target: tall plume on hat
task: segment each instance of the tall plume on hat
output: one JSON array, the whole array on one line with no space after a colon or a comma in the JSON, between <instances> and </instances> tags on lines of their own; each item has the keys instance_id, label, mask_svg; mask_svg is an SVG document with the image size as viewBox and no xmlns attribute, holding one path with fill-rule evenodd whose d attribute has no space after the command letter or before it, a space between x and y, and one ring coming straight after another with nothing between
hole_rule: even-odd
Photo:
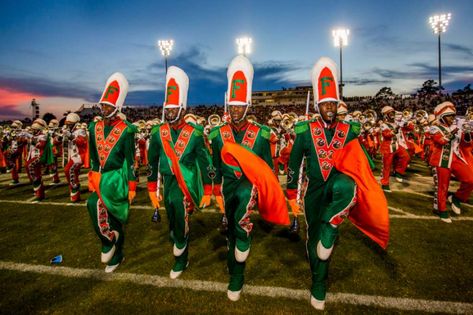
<instances>
[{"instance_id":1,"label":"tall plume on hat","mask_svg":"<svg viewBox=\"0 0 473 315\"><path fill-rule=\"evenodd\" d=\"M106 83L105 88L99 103L102 104L107 104L112 106L116 108L116 111L120 111L124 103L128 91L129 85L127 80L123 74L119 72L116 72L109 77Z\"/></svg>"},{"instance_id":2,"label":"tall plume on hat","mask_svg":"<svg viewBox=\"0 0 473 315\"><path fill-rule=\"evenodd\" d=\"M187 100L189 83L189 79L186 73L180 68L175 66L168 67L166 78L166 93L165 97L164 108L180 108L185 110L187 107Z\"/></svg>"},{"instance_id":3,"label":"tall plume on hat","mask_svg":"<svg viewBox=\"0 0 473 315\"><path fill-rule=\"evenodd\" d=\"M337 67L335 62L331 59L326 57L321 57L315 64L312 70L311 77L313 89L314 99L314 104L316 105L325 102L339 102L339 91L337 75Z\"/></svg>"},{"instance_id":4,"label":"tall plume on hat","mask_svg":"<svg viewBox=\"0 0 473 315\"><path fill-rule=\"evenodd\" d=\"M237 55L229 64L227 72L228 86L226 98L226 103L229 105L251 105L252 87L252 83L254 74L254 70L252 65L248 58L242 55Z\"/></svg>"}]
</instances>

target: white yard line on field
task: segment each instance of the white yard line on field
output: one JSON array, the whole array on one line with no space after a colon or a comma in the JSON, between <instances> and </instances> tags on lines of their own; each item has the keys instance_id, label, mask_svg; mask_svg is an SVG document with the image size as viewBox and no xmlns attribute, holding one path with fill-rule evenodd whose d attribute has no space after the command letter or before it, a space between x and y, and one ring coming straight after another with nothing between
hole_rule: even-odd
<instances>
[{"instance_id":1,"label":"white yard line on field","mask_svg":"<svg viewBox=\"0 0 473 315\"><path fill-rule=\"evenodd\" d=\"M38 206L48 206L53 205L53 206L76 207L86 207L86 202L78 203L50 202L43 201L39 202L37 201L33 201L9 200L0 200L0 203L23 204L33 205ZM388 209L401 214L390 214L389 217L396 219L404 219L427 220L438 220L438 216L428 216L416 215L402 209L392 207L388 207ZM154 209L150 206L136 205L132 205L130 209L150 210ZM460 217L452 217L452 220L457 221L473 221L473 217L468 217L462 216ZM218 209L212 208L205 208L196 212L211 213L219 213ZM164 207L160 207L159 210L164 210ZM4 207L1 211L6 209L8 209Z\"/></svg>"},{"instance_id":2,"label":"white yard line on field","mask_svg":"<svg viewBox=\"0 0 473 315\"><path fill-rule=\"evenodd\" d=\"M190 280L172 280L166 277L152 275L116 272L111 274L106 274L102 270L28 264L0 261L0 270L5 270L21 272L27 272L74 278L90 279L102 281L111 281L134 283L132 284L152 286L160 288L175 288L188 289L196 291L221 292L221 300L226 299L224 293L227 289L227 283L210 281ZM360 305L407 311L417 311L437 313L439 312L446 313L466 314L473 313L473 304L471 303L432 300L378 296L344 293L327 293L327 304L338 303L356 305ZM306 300L309 304L309 290L304 290L280 287L245 285L243 289L243 294L273 298L285 298L299 300Z\"/></svg>"},{"instance_id":3,"label":"white yard line on field","mask_svg":"<svg viewBox=\"0 0 473 315\"><path fill-rule=\"evenodd\" d=\"M435 198L434 197L434 196L424 193L414 191L410 190L400 190L392 189L393 192L400 192L405 193L412 194L420 196L427 197L431 199ZM473 208L473 205L468 204L466 203L462 203L461 206L464 207L464 206L469 208Z\"/></svg>"}]
</instances>

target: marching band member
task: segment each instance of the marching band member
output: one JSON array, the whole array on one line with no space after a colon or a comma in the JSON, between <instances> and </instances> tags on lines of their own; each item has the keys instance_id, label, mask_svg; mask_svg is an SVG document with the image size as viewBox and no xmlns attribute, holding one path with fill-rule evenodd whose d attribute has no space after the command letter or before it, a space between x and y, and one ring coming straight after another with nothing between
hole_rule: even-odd
<instances>
[{"instance_id":1,"label":"marching band member","mask_svg":"<svg viewBox=\"0 0 473 315\"><path fill-rule=\"evenodd\" d=\"M111 273L121 264L124 258L123 248L124 240L124 225L128 219L130 205L136 194L136 181L134 169L134 135L137 129L126 121L121 119L119 115L128 91L128 83L123 74L116 72L109 77L99 103L102 111L103 119L96 122L92 122L89 127L91 172L89 172L89 184L94 189L87 201L87 207L95 231L101 242L101 262L107 265L105 269L105 273Z\"/></svg>"},{"instance_id":2,"label":"marching band member","mask_svg":"<svg viewBox=\"0 0 473 315\"><path fill-rule=\"evenodd\" d=\"M11 185L15 185L19 184L19 174L21 171L23 160L24 152L27 148L31 137L31 134L24 130L21 129L23 125L21 121L15 119L12 123L9 129L5 132L5 155L7 167L11 174L12 180Z\"/></svg>"},{"instance_id":3,"label":"marching band member","mask_svg":"<svg viewBox=\"0 0 473 315\"><path fill-rule=\"evenodd\" d=\"M40 119L36 119L31 126L32 130L32 136L26 166L29 178L32 183L35 196L37 201L43 200L45 197L44 187L42 179L42 165L51 165L53 162L53 156L52 149L47 130L48 126L44 120Z\"/></svg>"},{"instance_id":4,"label":"marching band member","mask_svg":"<svg viewBox=\"0 0 473 315\"><path fill-rule=\"evenodd\" d=\"M312 71L312 81L314 93L314 102L316 109L320 114L320 118L299 123L295 127L296 137L290 159L287 189L287 196L292 209L298 208L297 197L297 190L300 166L306 156L308 185L305 197L305 214L308 227L307 236L307 250L312 276L312 282L310 300L314 309L323 310L325 306L326 286L330 257L332 253L340 224L348 216L353 223L382 247L386 248L389 235L389 227L387 202L371 171L368 160L358 141L360 126L356 123L348 123L336 120L337 106L339 100L336 65L331 59L323 57L315 65Z\"/></svg>"},{"instance_id":5,"label":"marching band member","mask_svg":"<svg viewBox=\"0 0 473 315\"><path fill-rule=\"evenodd\" d=\"M60 181L59 177L58 162L59 157L62 156L62 152L63 148L62 149L63 138L61 133L59 133L59 122L57 119L53 119L48 123L49 132L49 136L52 147L54 159L51 168L53 180L53 184L58 184Z\"/></svg>"},{"instance_id":6,"label":"marching band member","mask_svg":"<svg viewBox=\"0 0 473 315\"><path fill-rule=\"evenodd\" d=\"M173 244L173 253L175 261L170 273L170 279L177 279L188 266L189 242L189 217L192 212L199 207L203 192L203 183L211 183L205 172L201 173L211 162L203 138L203 127L192 123L187 123L184 119L187 103L189 80L187 74L180 68L172 66L167 70L166 81L166 98L163 106L165 122L152 129L148 156L149 160L148 192L153 206L159 209L159 201L157 195L158 172L162 175L164 188L164 204L169 222L169 231Z\"/></svg>"},{"instance_id":7,"label":"marching band member","mask_svg":"<svg viewBox=\"0 0 473 315\"><path fill-rule=\"evenodd\" d=\"M396 180L402 182L410 159L405 142L402 139L402 132L399 131L399 125L395 122L396 112L391 106L384 106L381 111L384 118L384 122L381 126L382 137L382 141L380 150L382 155L383 162L381 184L383 190L390 192L389 179L392 167L393 167Z\"/></svg>"},{"instance_id":8,"label":"marching band member","mask_svg":"<svg viewBox=\"0 0 473 315\"><path fill-rule=\"evenodd\" d=\"M434 205L434 214L438 215L443 222L450 223L452 222L446 206L447 197L451 173L460 181L460 186L456 193L447 198L451 205L453 212L457 214L461 214L461 202L466 202L469 198L473 189L473 169L466 159L462 152L462 147L469 147L473 139L473 134L471 129L465 130L454 124L456 113L455 106L450 102L444 102L435 107L434 113L439 123L437 126L433 126L431 130L433 146L429 163L433 167L434 175L435 192Z\"/></svg>"},{"instance_id":9,"label":"marching band member","mask_svg":"<svg viewBox=\"0 0 473 315\"><path fill-rule=\"evenodd\" d=\"M430 158L432 151L432 136L431 132L432 126L436 123L436 119L434 114L428 114L427 124L424 128L424 140L423 144L424 154L424 159L427 163L428 164L430 160Z\"/></svg>"},{"instance_id":10,"label":"marching band member","mask_svg":"<svg viewBox=\"0 0 473 315\"><path fill-rule=\"evenodd\" d=\"M63 133L63 137L68 140L68 144L67 151L68 161L64 169L65 175L69 185L70 199L73 202L80 202L80 178L79 178L81 167L86 163L87 141L87 134L85 129L81 128L80 118L78 114L74 113L69 113L66 117Z\"/></svg>"},{"instance_id":11,"label":"marching band member","mask_svg":"<svg viewBox=\"0 0 473 315\"><path fill-rule=\"evenodd\" d=\"M232 60L227 70L228 86L225 103L228 107L231 121L215 128L210 132L209 139L212 143L213 163L215 170L214 184L221 184L226 217L228 221L228 230L227 234L228 246L227 264L230 277L227 294L228 298L232 301L239 300L244 281L244 272L251 245L251 233L253 226L250 216L257 203L260 214L265 220L278 224L289 224L286 203L278 181L272 169L272 160L269 141L270 137L270 128L247 120L246 114L251 103L251 97L253 74L253 66L247 58L241 55Z\"/></svg>"},{"instance_id":12,"label":"marching band member","mask_svg":"<svg viewBox=\"0 0 473 315\"><path fill-rule=\"evenodd\" d=\"M337 106L337 112L336 117L338 121L345 121L347 117L348 113L348 108L345 102L341 101L340 101Z\"/></svg>"}]
</instances>

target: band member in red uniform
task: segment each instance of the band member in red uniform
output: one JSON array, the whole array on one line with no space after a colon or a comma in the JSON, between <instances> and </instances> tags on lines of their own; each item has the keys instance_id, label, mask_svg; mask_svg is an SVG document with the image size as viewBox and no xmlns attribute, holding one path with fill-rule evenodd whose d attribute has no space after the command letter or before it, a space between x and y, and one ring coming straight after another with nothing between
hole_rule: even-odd
<instances>
[{"instance_id":1,"label":"band member in red uniform","mask_svg":"<svg viewBox=\"0 0 473 315\"><path fill-rule=\"evenodd\" d=\"M52 150L47 130L48 127L45 121L41 119L36 119L31 126L33 134L29 151L28 158L26 165L29 178L32 183L35 196L37 201L43 200L45 197L44 186L42 180L42 166L52 164L53 157Z\"/></svg>"},{"instance_id":2,"label":"band member in red uniform","mask_svg":"<svg viewBox=\"0 0 473 315\"><path fill-rule=\"evenodd\" d=\"M433 126L431 131L433 144L432 153L430 160L430 164L433 168L434 174L435 193L434 204L434 214L438 215L443 222L452 223L446 204L450 178L452 173L460 182L460 186L456 193L449 197L448 199L451 204L453 212L457 214L461 214L461 202L466 202L469 198L473 189L473 168L462 153L462 149L471 145L473 133L469 130L465 131L463 126L454 125L456 113L455 106L450 102L443 102L436 107L434 112L439 123L437 126Z\"/></svg>"},{"instance_id":3,"label":"band member in red uniform","mask_svg":"<svg viewBox=\"0 0 473 315\"><path fill-rule=\"evenodd\" d=\"M396 181L402 182L408 164L410 159L405 141L403 141L402 132L399 131L399 126L395 121L395 110L389 106L384 106L381 111L385 120L381 127L382 136L383 138L380 151L383 157L383 163L381 183L383 190L390 192L389 179L392 167L394 168Z\"/></svg>"},{"instance_id":4,"label":"band member in red uniform","mask_svg":"<svg viewBox=\"0 0 473 315\"><path fill-rule=\"evenodd\" d=\"M69 184L70 195L70 199L72 202L76 202L80 201L80 181L79 177L81 168L86 161L87 143L87 134L85 129L81 128L80 118L78 114L74 113L69 113L66 118L65 124L66 128L64 131L64 135L68 140L68 162L64 169L67 180Z\"/></svg>"}]
</instances>

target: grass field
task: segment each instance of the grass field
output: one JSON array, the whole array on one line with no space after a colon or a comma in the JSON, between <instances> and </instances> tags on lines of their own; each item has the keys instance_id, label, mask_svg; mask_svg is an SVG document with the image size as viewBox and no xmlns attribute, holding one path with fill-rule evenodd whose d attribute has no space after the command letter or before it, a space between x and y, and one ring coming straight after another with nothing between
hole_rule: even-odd
<instances>
[{"instance_id":1,"label":"grass field","mask_svg":"<svg viewBox=\"0 0 473 315\"><path fill-rule=\"evenodd\" d=\"M290 240L284 227L267 227L256 214L252 249L246 268L246 284L252 286L239 302L233 303L226 298L225 287L228 278L226 268L226 239L217 231L220 215L213 209L195 214L191 217L190 266L179 278L181 287L175 288L166 278L173 263L172 247L169 241L166 217L162 208L163 222L156 224L151 222L152 211L145 190L145 178L142 179L126 231L125 251L126 259L113 276L124 275L124 279L104 277L99 255L100 247L92 228L85 206L68 204L67 185L48 186L47 199L39 203L31 203L32 190L25 178L20 178L24 185L9 186L9 174L1 174L0 179L0 200L2 220L0 229L0 312L13 314L50 313L56 314L113 313L125 314L136 313L238 314L249 313L274 314L308 314L314 312L309 303L310 271L305 255L304 230L299 241ZM387 195L391 212L391 239L387 252L382 251L347 221L342 226L338 243L333 255L329 275L329 293L326 308L327 313L359 314L374 313L381 314L473 311L473 214L473 207L465 205L461 216L451 224L445 224L431 215L433 192L428 178L429 170L420 162L412 162L408 183L392 183L393 192ZM72 272L82 272L82 276L60 274L2 267L2 263L26 264L40 267L49 265L49 260L60 253L64 258L62 265ZM378 301L394 297L400 300L413 299L412 305L404 308L392 304L386 305ZM254 293L262 287L268 292L286 287L285 295L276 297ZM166 284L160 286L129 279L143 277L157 277ZM213 289L196 290L191 284L193 280L209 281ZM341 300L336 294L352 294L357 296L352 300ZM432 301L423 308L414 306L417 300ZM361 296L370 296L374 302L361 303ZM453 302L458 304L441 304L435 309L436 302ZM84 190L83 199L89 194Z\"/></svg>"}]
</instances>

